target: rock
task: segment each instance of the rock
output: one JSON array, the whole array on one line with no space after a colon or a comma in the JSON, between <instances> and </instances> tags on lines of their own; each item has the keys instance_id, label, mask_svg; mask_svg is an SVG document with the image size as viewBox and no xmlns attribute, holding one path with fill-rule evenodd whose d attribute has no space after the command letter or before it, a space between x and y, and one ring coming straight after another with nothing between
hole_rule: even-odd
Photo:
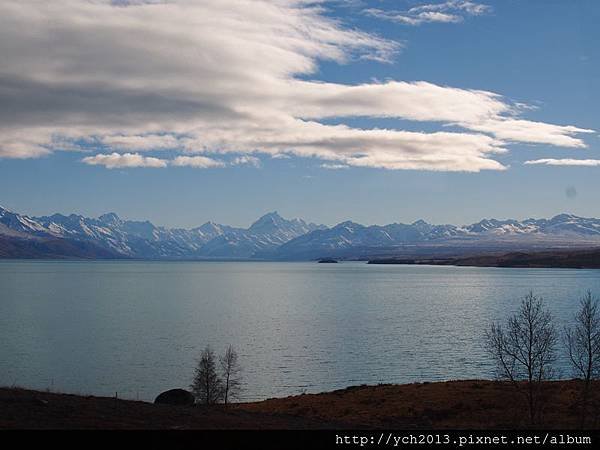
<instances>
[{"instance_id":1,"label":"rock","mask_svg":"<svg viewBox=\"0 0 600 450\"><path fill-rule=\"evenodd\" d=\"M318 263L338 263L338 261L332 258L325 258L318 260Z\"/></svg>"},{"instance_id":2,"label":"rock","mask_svg":"<svg viewBox=\"0 0 600 450\"><path fill-rule=\"evenodd\" d=\"M163 392L157 396L154 402L156 404L178 405L181 406L191 406L195 404L195 399L192 393L186 390L182 389L172 389L167 391Z\"/></svg>"}]
</instances>

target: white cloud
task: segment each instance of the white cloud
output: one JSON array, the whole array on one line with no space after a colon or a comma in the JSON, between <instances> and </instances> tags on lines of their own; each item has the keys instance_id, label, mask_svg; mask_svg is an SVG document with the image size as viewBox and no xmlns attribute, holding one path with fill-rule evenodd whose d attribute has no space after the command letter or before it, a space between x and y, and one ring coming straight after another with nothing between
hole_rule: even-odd
<instances>
[{"instance_id":1,"label":"white cloud","mask_svg":"<svg viewBox=\"0 0 600 450\"><path fill-rule=\"evenodd\" d=\"M289 109L294 116L309 119L319 119L345 116L394 117L418 121L440 121L449 122L462 120L471 123L478 123L489 118L512 112L511 106L503 102L500 96L494 93L480 90L470 90L441 86L426 82L413 82L391 81L350 86L338 84L294 81L296 91L291 90L287 97L280 100L289 102L280 106Z\"/></svg>"},{"instance_id":2,"label":"white cloud","mask_svg":"<svg viewBox=\"0 0 600 450\"><path fill-rule=\"evenodd\" d=\"M460 171L503 170L505 166L494 158L512 142L540 143L569 147L585 147L579 135L591 130L529 121L521 116L528 110L493 92L455 88L424 82L387 81L356 85L346 85L309 80L321 61L328 60L344 64L359 58L388 61L400 45L360 31L346 28L324 15L320 2L304 0L192 0L111 2L107 0L58 0L51 2L24 0L17 2L0 2L0 157L21 158L44 156L58 150L95 149L103 153L83 159L86 163L118 166L118 155L142 162L137 167L155 164L207 168L238 164L257 164L255 155L265 154L275 158L293 156L318 158L330 164L384 168ZM319 122L333 117L383 117L417 121L459 126L460 130L423 133L389 129L365 129ZM442 3L421 5L409 10L415 15L478 15L488 11L483 4L454 0ZM134 152L163 150L175 153L174 159L145 158ZM229 164L204 155L232 154Z\"/></svg>"},{"instance_id":3,"label":"white cloud","mask_svg":"<svg viewBox=\"0 0 600 450\"><path fill-rule=\"evenodd\" d=\"M440 3L426 4L413 7L405 11L393 11L370 8L363 11L367 15L381 19L403 24L416 26L425 23L458 23L463 21L465 16L478 16L490 12L492 8L487 5L464 0L451 0Z\"/></svg>"},{"instance_id":4,"label":"white cloud","mask_svg":"<svg viewBox=\"0 0 600 450\"><path fill-rule=\"evenodd\" d=\"M530 165L540 165L563 166L584 166L589 167L600 166L600 160L588 159L541 159L537 160L530 160L525 162L525 164Z\"/></svg>"},{"instance_id":5,"label":"white cloud","mask_svg":"<svg viewBox=\"0 0 600 450\"><path fill-rule=\"evenodd\" d=\"M339 170L346 169L350 168L350 166L343 164L336 164L328 163L324 163L319 166L322 168L330 170Z\"/></svg>"},{"instance_id":6,"label":"white cloud","mask_svg":"<svg viewBox=\"0 0 600 450\"><path fill-rule=\"evenodd\" d=\"M137 154L128 153L122 154L114 152L110 154L99 154L92 156L83 158L82 160L85 164L92 165L100 165L109 169L122 168L137 168L141 167L152 168L162 168L167 167L168 162L162 159L151 157L147 157Z\"/></svg>"},{"instance_id":7,"label":"white cloud","mask_svg":"<svg viewBox=\"0 0 600 450\"><path fill-rule=\"evenodd\" d=\"M561 126L546 123L499 117L472 123L462 123L461 126L473 130L492 134L501 140L518 142L542 144L548 144L557 146L577 148L583 148L587 146L581 139L574 136L583 133L594 133L594 130L580 128L572 126Z\"/></svg>"},{"instance_id":8,"label":"white cloud","mask_svg":"<svg viewBox=\"0 0 600 450\"><path fill-rule=\"evenodd\" d=\"M395 169L418 169L442 171L478 171L483 169L502 170L503 165L487 156L505 152L501 142L482 134L458 133L444 132L426 133L379 129L366 130L356 129L343 125L324 125L318 122L289 119L293 123L287 123L285 119L273 117L268 127L256 126L248 133L246 126L239 129L213 130L210 137L217 142L221 142L220 152L238 153L242 151L250 153L259 147L262 153L276 155L283 151L302 157L312 157L358 166ZM186 139L183 144L190 150L200 148L205 139Z\"/></svg>"},{"instance_id":9,"label":"white cloud","mask_svg":"<svg viewBox=\"0 0 600 450\"><path fill-rule=\"evenodd\" d=\"M257 168L261 167L261 161L258 157L249 156L245 155L247 156L240 156L233 159L232 164L233 165L246 165L251 166Z\"/></svg>"},{"instance_id":10,"label":"white cloud","mask_svg":"<svg viewBox=\"0 0 600 450\"><path fill-rule=\"evenodd\" d=\"M425 4L411 8L409 12L434 11L462 11L471 15L481 15L490 12L492 8L490 6L466 0L446 0L448 1L437 3Z\"/></svg>"},{"instance_id":11,"label":"white cloud","mask_svg":"<svg viewBox=\"0 0 600 450\"><path fill-rule=\"evenodd\" d=\"M430 12L426 11L414 14L408 12L388 11L375 8L370 8L363 11L366 14L373 17L402 24L415 26L425 23L437 22L448 23L455 23L462 22L463 18L457 15L438 12Z\"/></svg>"},{"instance_id":12,"label":"white cloud","mask_svg":"<svg viewBox=\"0 0 600 450\"><path fill-rule=\"evenodd\" d=\"M172 162L172 166L185 167L189 167L205 169L210 168L218 168L225 167L225 163L208 157L200 156L177 156Z\"/></svg>"}]
</instances>

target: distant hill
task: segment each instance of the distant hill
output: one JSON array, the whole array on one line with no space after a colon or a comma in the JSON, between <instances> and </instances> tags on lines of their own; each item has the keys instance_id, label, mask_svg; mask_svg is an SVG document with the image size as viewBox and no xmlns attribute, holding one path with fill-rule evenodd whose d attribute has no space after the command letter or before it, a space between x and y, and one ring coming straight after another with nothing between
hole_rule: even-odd
<instances>
[{"instance_id":1,"label":"distant hill","mask_svg":"<svg viewBox=\"0 0 600 450\"><path fill-rule=\"evenodd\" d=\"M497 256L493 255L487 255L463 258L456 261L456 265L469 266L492 267L542 267L565 268L587 268L600 269L600 248L594 250L586 251L541 252L531 253L515 252Z\"/></svg>"},{"instance_id":2,"label":"distant hill","mask_svg":"<svg viewBox=\"0 0 600 450\"><path fill-rule=\"evenodd\" d=\"M0 258L11 259L63 259L67 258L72 259L121 259L125 257L120 254L100 247L92 243L67 239L49 238L27 239L11 237L13 238L0 235Z\"/></svg>"},{"instance_id":3,"label":"distant hill","mask_svg":"<svg viewBox=\"0 0 600 450\"><path fill-rule=\"evenodd\" d=\"M600 248L589 250L572 250L537 252L526 253L522 252L513 252L501 254L487 254L464 257L450 258L386 258L369 260L369 264L414 264L492 267L535 268L577 268L600 269Z\"/></svg>"},{"instance_id":4,"label":"distant hill","mask_svg":"<svg viewBox=\"0 0 600 450\"><path fill-rule=\"evenodd\" d=\"M410 224L397 223L367 226L350 221L343 222L330 228L298 219L285 219L276 212L265 214L246 229L209 222L191 229L160 227L148 221L123 220L115 213L104 214L94 219L74 214L33 217L10 211L0 206L0 258L33 258L40 257L172 259L251 259L284 260L352 259L436 257L455 258L478 254L576 249L600 247L600 219L578 217L570 214L561 214L549 219L504 220L488 219L469 225L436 225L420 220Z\"/></svg>"}]
</instances>

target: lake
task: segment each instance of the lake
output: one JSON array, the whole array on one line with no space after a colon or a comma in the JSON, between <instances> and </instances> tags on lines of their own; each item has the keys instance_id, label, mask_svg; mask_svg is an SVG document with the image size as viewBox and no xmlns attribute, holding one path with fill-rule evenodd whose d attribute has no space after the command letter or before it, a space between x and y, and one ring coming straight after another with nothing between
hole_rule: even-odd
<instances>
[{"instance_id":1,"label":"lake","mask_svg":"<svg viewBox=\"0 0 600 450\"><path fill-rule=\"evenodd\" d=\"M360 261L334 264L249 262L0 261L0 384L68 392L150 400L163 390L190 385L197 358L207 343L220 353L231 342L239 353L244 375L244 401L337 389L352 385L493 377L493 368L483 347L482 336L487 325L512 313L530 290L545 298L560 330L571 319L580 298L588 290L600 295L600 270L475 268L436 266L368 265ZM558 362L563 376L571 375L564 359Z\"/></svg>"}]
</instances>

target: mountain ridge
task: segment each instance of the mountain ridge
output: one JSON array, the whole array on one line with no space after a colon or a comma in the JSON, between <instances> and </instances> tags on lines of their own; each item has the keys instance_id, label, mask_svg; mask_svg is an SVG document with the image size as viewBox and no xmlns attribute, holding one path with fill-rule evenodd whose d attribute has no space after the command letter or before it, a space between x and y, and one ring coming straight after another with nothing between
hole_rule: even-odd
<instances>
[{"instance_id":1,"label":"mountain ridge","mask_svg":"<svg viewBox=\"0 0 600 450\"><path fill-rule=\"evenodd\" d=\"M497 248L522 249L600 245L600 219L580 217L572 214L562 213L550 218L516 220L487 218L469 225L431 224L421 219L408 224L398 222L385 225L364 225L348 220L331 227L308 222L302 219L284 219L277 211L267 212L246 228L228 226L210 221L191 229L156 226L150 221L125 220L112 211L93 218L75 214L57 214L37 217L16 213L0 206L0 257L9 253L19 258L18 248L28 248L28 257L35 257L36 253L32 248L39 249L40 256L44 257L44 245L51 241L54 254L64 246L66 254L60 257L114 257L146 259L239 259L310 260L325 257L358 258L392 254L401 255L428 251L433 252L448 251L452 249ZM68 249L77 248L76 255L68 255ZM26 245L28 241L36 241L37 245ZM11 246L11 252L1 251ZM83 243L86 251L80 251Z\"/></svg>"},{"instance_id":2,"label":"mountain ridge","mask_svg":"<svg viewBox=\"0 0 600 450\"><path fill-rule=\"evenodd\" d=\"M246 229L219 224L210 221L192 229L157 227L149 221L122 220L116 213L105 213L96 218L91 218L75 214L55 214L47 216L33 217L13 212L0 206L0 232L5 242L8 237L15 239L44 241L60 239L90 243L102 249L103 258L107 251L127 258L155 259L250 258L257 252L269 250L300 235L325 227L298 219L286 220L276 212L269 212L261 217Z\"/></svg>"}]
</instances>

